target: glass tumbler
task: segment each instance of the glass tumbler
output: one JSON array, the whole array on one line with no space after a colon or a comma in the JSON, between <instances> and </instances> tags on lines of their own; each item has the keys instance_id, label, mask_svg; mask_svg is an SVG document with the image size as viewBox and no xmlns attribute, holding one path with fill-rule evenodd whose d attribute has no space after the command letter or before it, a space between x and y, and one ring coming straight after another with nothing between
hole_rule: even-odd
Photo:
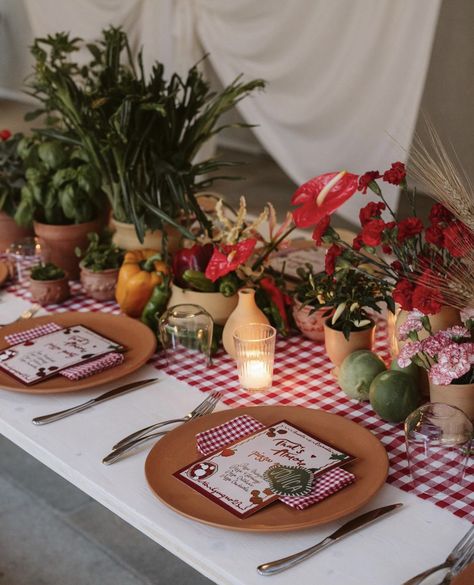
<instances>
[{"instance_id":1,"label":"glass tumbler","mask_svg":"<svg viewBox=\"0 0 474 585\"><path fill-rule=\"evenodd\" d=\"M272 385L275 348L276 329L269 325L258 323L250 323L237 327L234 331L233 336L236 353L236 358L240 385L250 393L260 392L264 392L270 389Z\"/></svg>"},{"instance_id":2,"label":"glass tumbler","mask_svg":"<svg viewBox=\"0 0 474 585\"><path fill-rule=\"evenodd\" d=\"M38 238L34 237L26 237L11 244L6 251L8 260L11 262L15 270L16 281L20 283L24 283L28 280L31 269L40 262L47 261L45 248L41 244Z\"/></svg>"},{"instance_id":3,"label":"glass tumbler","mask_svg":"<svg viewBox=\"0 0 474 585\"><path fill-rule=\"evenodd\" d=\"M443 403L429 403L422 406L410 414L405 421L405 434L408 463L414 489L417 494L436 497L452 485L462 485L469 457L473 434L473 425L464 412L457 408Z\"/></svg>"},{"instance_id":4,"label":"glass tumbler","mask_svg":"<svg viewBox=\"0 0 474 585\"><path fill-rule=\"evenodd\" d=\"M169 307L159 319L159 331L161 343L165 351L168 367L174 372L179 373L184 364L188 367L192 367L194 371L207 368L212 364L211 356L213 331L213 320L209 313L199 306L192 304L182 304Z\"/></svg>"}]
</instances>

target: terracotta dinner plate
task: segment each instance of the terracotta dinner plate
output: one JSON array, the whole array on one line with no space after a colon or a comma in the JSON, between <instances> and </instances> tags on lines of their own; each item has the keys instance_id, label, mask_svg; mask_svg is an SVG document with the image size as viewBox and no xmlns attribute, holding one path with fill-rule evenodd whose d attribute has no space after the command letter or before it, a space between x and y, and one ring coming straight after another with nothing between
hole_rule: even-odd
<instances>
[{"instance_id":1,"label":"terracotta dinner plate","mask_svg":"<svg viewBox=\"0 0 474 585\"><path fill-rule=\"evenodd\" d=\"M151 330L139 321L123 316L118 316L96 312L66 312L60 314L56 314L24 320L2 328L0 334L0 349L7 347L5 336L44 324L53 322L63 327L74 325L83 325L106 337L123 345L126 349L125 358L122 364L105 371L77 381L71 381L60 375L30 386L23 384L4 372L0 370L0 389L33 394L60 393L76 391L98 386L118 380L135 371L148 361L156 349L156 339Z\"/></svg>"},{"instance_id":2,"label":"terracotta dinner plate","mask_svg":"<svg viewBox=\"0 0 474 585\"><path fill-rule=\"evenodd\" d=\"M464 570L451 581L451 585L472 585L474 582L474 563L470 563Z\"/></svg>"},{"instance_id":3,"label":"terracotta dinner plate","mask_svg":"<svg viewBox=\"0 0 474 585\"><path fill-rule=\"evenodd\" d=\"M7 280L9 276L9 269L8 264L4 261L0 261L0 286L2 286Z\"/></svg>"},{"instance_id":4,"label":"terracotta dinner plate","mask_svg":"<svg viewBox=\"0 0 474 585\"><path fill-rule=\"evenodd\" d=\"M167 505L181 514L204 523L233 530L263 532L286 531L298 530L330 522L350 514L368 502L384 484L388 471L388 458L383 446L370 431L347 419L321 410L308 409L300 407L268 406L230 409L196 419L171 431L154 446L147 458L145 466L146 478L153 492ZM274 503L245 519L241 519L205 497L173 476L174 472L201 457L196 448L195 434L244 414L251 415L267 426L284 419L313 434L322 440L357 457L356 461L345 467L356 475L357 481L321 502L301 511L293 509L279 502Z\"/></svg>"}]
</instances>

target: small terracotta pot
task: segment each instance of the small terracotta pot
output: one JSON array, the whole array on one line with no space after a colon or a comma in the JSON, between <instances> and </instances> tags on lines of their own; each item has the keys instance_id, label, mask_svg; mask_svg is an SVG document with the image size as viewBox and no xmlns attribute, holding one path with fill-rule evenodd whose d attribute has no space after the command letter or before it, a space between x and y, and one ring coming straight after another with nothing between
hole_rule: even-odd
<instances>
[{"instance_id":1,"label":"small terracotta pot","mask_svg":"<svg viewBox=\"0 0 474 585\"><path fill-rule=\"evenodd\" d=\"M175 284L171 284L171 295L167 306L170 307L181 304L192 304L200 306L210 314L216 324L220 325L224 325L230 315L236 307L238 302L238 298L237 294L230 297L226 297L219 292L208 292L210 293L189 290L181 288Z\"/></svg>"},{"instance_id":2,"label":"small terracotta pot","mask_svg":"<svg viewBox=\"0 0 474 585\"><path fill-rule=\"evenodd\" d=\"M4 251L14 242L33 235L33 228L24 228L17 225L13 218L4 212L0 212L0 252Z\"/></svg>"},{"instance_id":3,"label":"small terracotta pot","mask_svg":"<svg viewBox=\"0 0 474 585\"><path fill-rule=\"evenodd\" d=\"M462 321L460 315L460 310L447 306L443 306L439 313L428 316L433 333L450 327L456 325L462 325ZM408 317L409 312L401 309L396 309L395 329L396 343L393 352L397 355L406 342L398 339L398 332L401 325L405 323ZM424 339L428 336L428 332L423 329L418 334L419 340Z\"/></svg>"},{"instance_id":4,"label":"small terracotta pot","mask_svg":"<svg viewBox=\"0 0 474 585\"><path fill-rule=\"evenodd\" d=\"M62 277L64 278L53 280L35 280L31 278L29 279L31 296L33 301L42 305L55 304L59 304L70 297L70 289L67 277Z\"/></svg>"},{"instance_id":5,"label":"small terracotta pot","mask_svg":"<svg viewBox=\"0 0 474 585\"><path fill-rule=\"evenodd\" d=\"M346 357L357 350L364 349L371 350L374 344L375 326L374 322L362 330L351 332L348 341L342 332L335 329L330 325L330 318L324 322L325 345L328 356L337 369Z\"/></svg>"},{"instance_id":6,"label":"small terracotta pot","mask_svg":"<svg viewBox=\"0 0 474 585\"><path fill-rule=\"evenodd\" d=\"M102 301L113 300L115 297L115 290L118 277L119 269L109 269L97 272L88 269L81 265L80 280L86 295L97 300Z\"/></svg>"},{"instance_id":7,"label":"small terracotta pot","mask_svg":"<svg viewBox=\"0 0 474 585\"><path fill-rule=\"evenodd\" d=\"M434 384L430 381L430 402L435 402L442 403L457 407L463 411L468 416L470 420L474 420L474 384L452 384L444 386Z\"/></svg>"},{"instance_id":8,"label":"small terracotta pot","mask_svg":"<svg viewBox=\"0 0 474 585\"><path fill-rule=\"evenodd\" d=\"M51 225L38 222L34 222L35 233L40 240L40 243L45 245L49 257L49 261L55 264L64 270L69 278L75 280L79 279L79 260L75 253L75 248L78 247L84 250L87 246L89 242L87 236L90 232L100 233L104 221L102 217L92 221L79 224L65 225Z\"/></svg>"},{"instance_id":9,"label":"small terracotta pot","mask_svg":"<svg viewBox=\"0 0 474 585\"><path fill-rule=\"evenodd\" d=\"M327 312L327 308L317 310L312 312L312 307L308 305L304 306L301 302L296 299L292 308L292 312L296 325L303 335L305 337L314 341L324 341L324 324L327 317L323 315Z\"/></svg>"},{"instance_id":10,"label":"small terracotta pot","mask_svg":"<svg viewBox=\"0 0 474 585\"><path fill-rule=\"evenodd\" d=\"M115 231L112 240L115 245L127 251L145 249L151 249L161 251L162 247L162 230L146 231L143 244L137 238L134 224L128 223L120 222L112 218L111 225ZM168 237L168 250L171 254L180 247L182 236L178 229L173 226L166 226L165 231Z\"/></svg>"}]
</instances>

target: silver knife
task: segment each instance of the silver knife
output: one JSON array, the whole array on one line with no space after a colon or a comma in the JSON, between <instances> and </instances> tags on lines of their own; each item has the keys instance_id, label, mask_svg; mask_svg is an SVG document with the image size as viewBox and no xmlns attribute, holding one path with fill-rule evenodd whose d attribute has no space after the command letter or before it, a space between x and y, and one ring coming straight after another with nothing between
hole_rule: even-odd
<instances>
[{"instance_id":1,"label":"silver knife","mask_svg":"<svg viewBox=\"0 0 474 585\"><path fill-rule=\"evenodd\" d=\"M316 553L333 544L349 534L367 525L372 523L383 516L401 507L403 503L396 503L367 512L349 521L319 543L302 551L281 559L263 564L257 567L258 573L266 576L276 574L288 569L311 557Z\"/></svg>"},{"instance_id":2,"label":"silver knife","mask_svg":"<svg viewBox=\"0 0 474 585\"><path fill-rule=\"evenodd\" d=\"M86 402L70 408L50 414L37 417L32 420L33 424L38 425L46 424L66 417L78 412L82 411L95 405L138 388L143 387L157 381L159 378L153 378L151 379L141 380L129 383L109 391L95 398L91 399Z\"/></svg>"}]
</instances>

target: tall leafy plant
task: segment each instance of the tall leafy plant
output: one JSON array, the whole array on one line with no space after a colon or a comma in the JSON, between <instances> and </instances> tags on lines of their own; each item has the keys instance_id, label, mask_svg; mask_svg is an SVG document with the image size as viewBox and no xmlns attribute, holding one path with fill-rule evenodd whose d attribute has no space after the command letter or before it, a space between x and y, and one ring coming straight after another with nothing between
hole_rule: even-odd
<instances>
[{"instance_id":1,"label":"tall leafy plant","mask_svg":"<svg viewBox=\"0 0 474 585\"><path fill-rule=\"evenodd\" d=\"M118 28L110 27L102 32L102 38L96 43L86 45L91 57L86 65L80 66L73 58L83 43L81 38L72 38L65 32L34 40L32 52L35 59L34 72L29 83L33 95L42 102L42 108L32 113L30 118L45 112L58 118L57 124L61 131L51 128L44 132L59 139L83 146L91 163L101 172L103 190L107 193L116 220L134 223L138 237L142 240L146 229L162 228L164 224L172 224L188 237L192 237L187 225L196 217L204 228L211 229L196 200L195 192L208 186L219 177L208 175L235 163L214 159L195 162L196 155L205 142L229 125L217 125L221 116L254 90L264 86L262 79L243 83L239 77L218 93L212 91L197 66L192 67L184 78L174 73L167 81L162 63L155 62L149 76L145 75L141 51L134 60L125 32Z\"/></svg>"}]
</instances>

